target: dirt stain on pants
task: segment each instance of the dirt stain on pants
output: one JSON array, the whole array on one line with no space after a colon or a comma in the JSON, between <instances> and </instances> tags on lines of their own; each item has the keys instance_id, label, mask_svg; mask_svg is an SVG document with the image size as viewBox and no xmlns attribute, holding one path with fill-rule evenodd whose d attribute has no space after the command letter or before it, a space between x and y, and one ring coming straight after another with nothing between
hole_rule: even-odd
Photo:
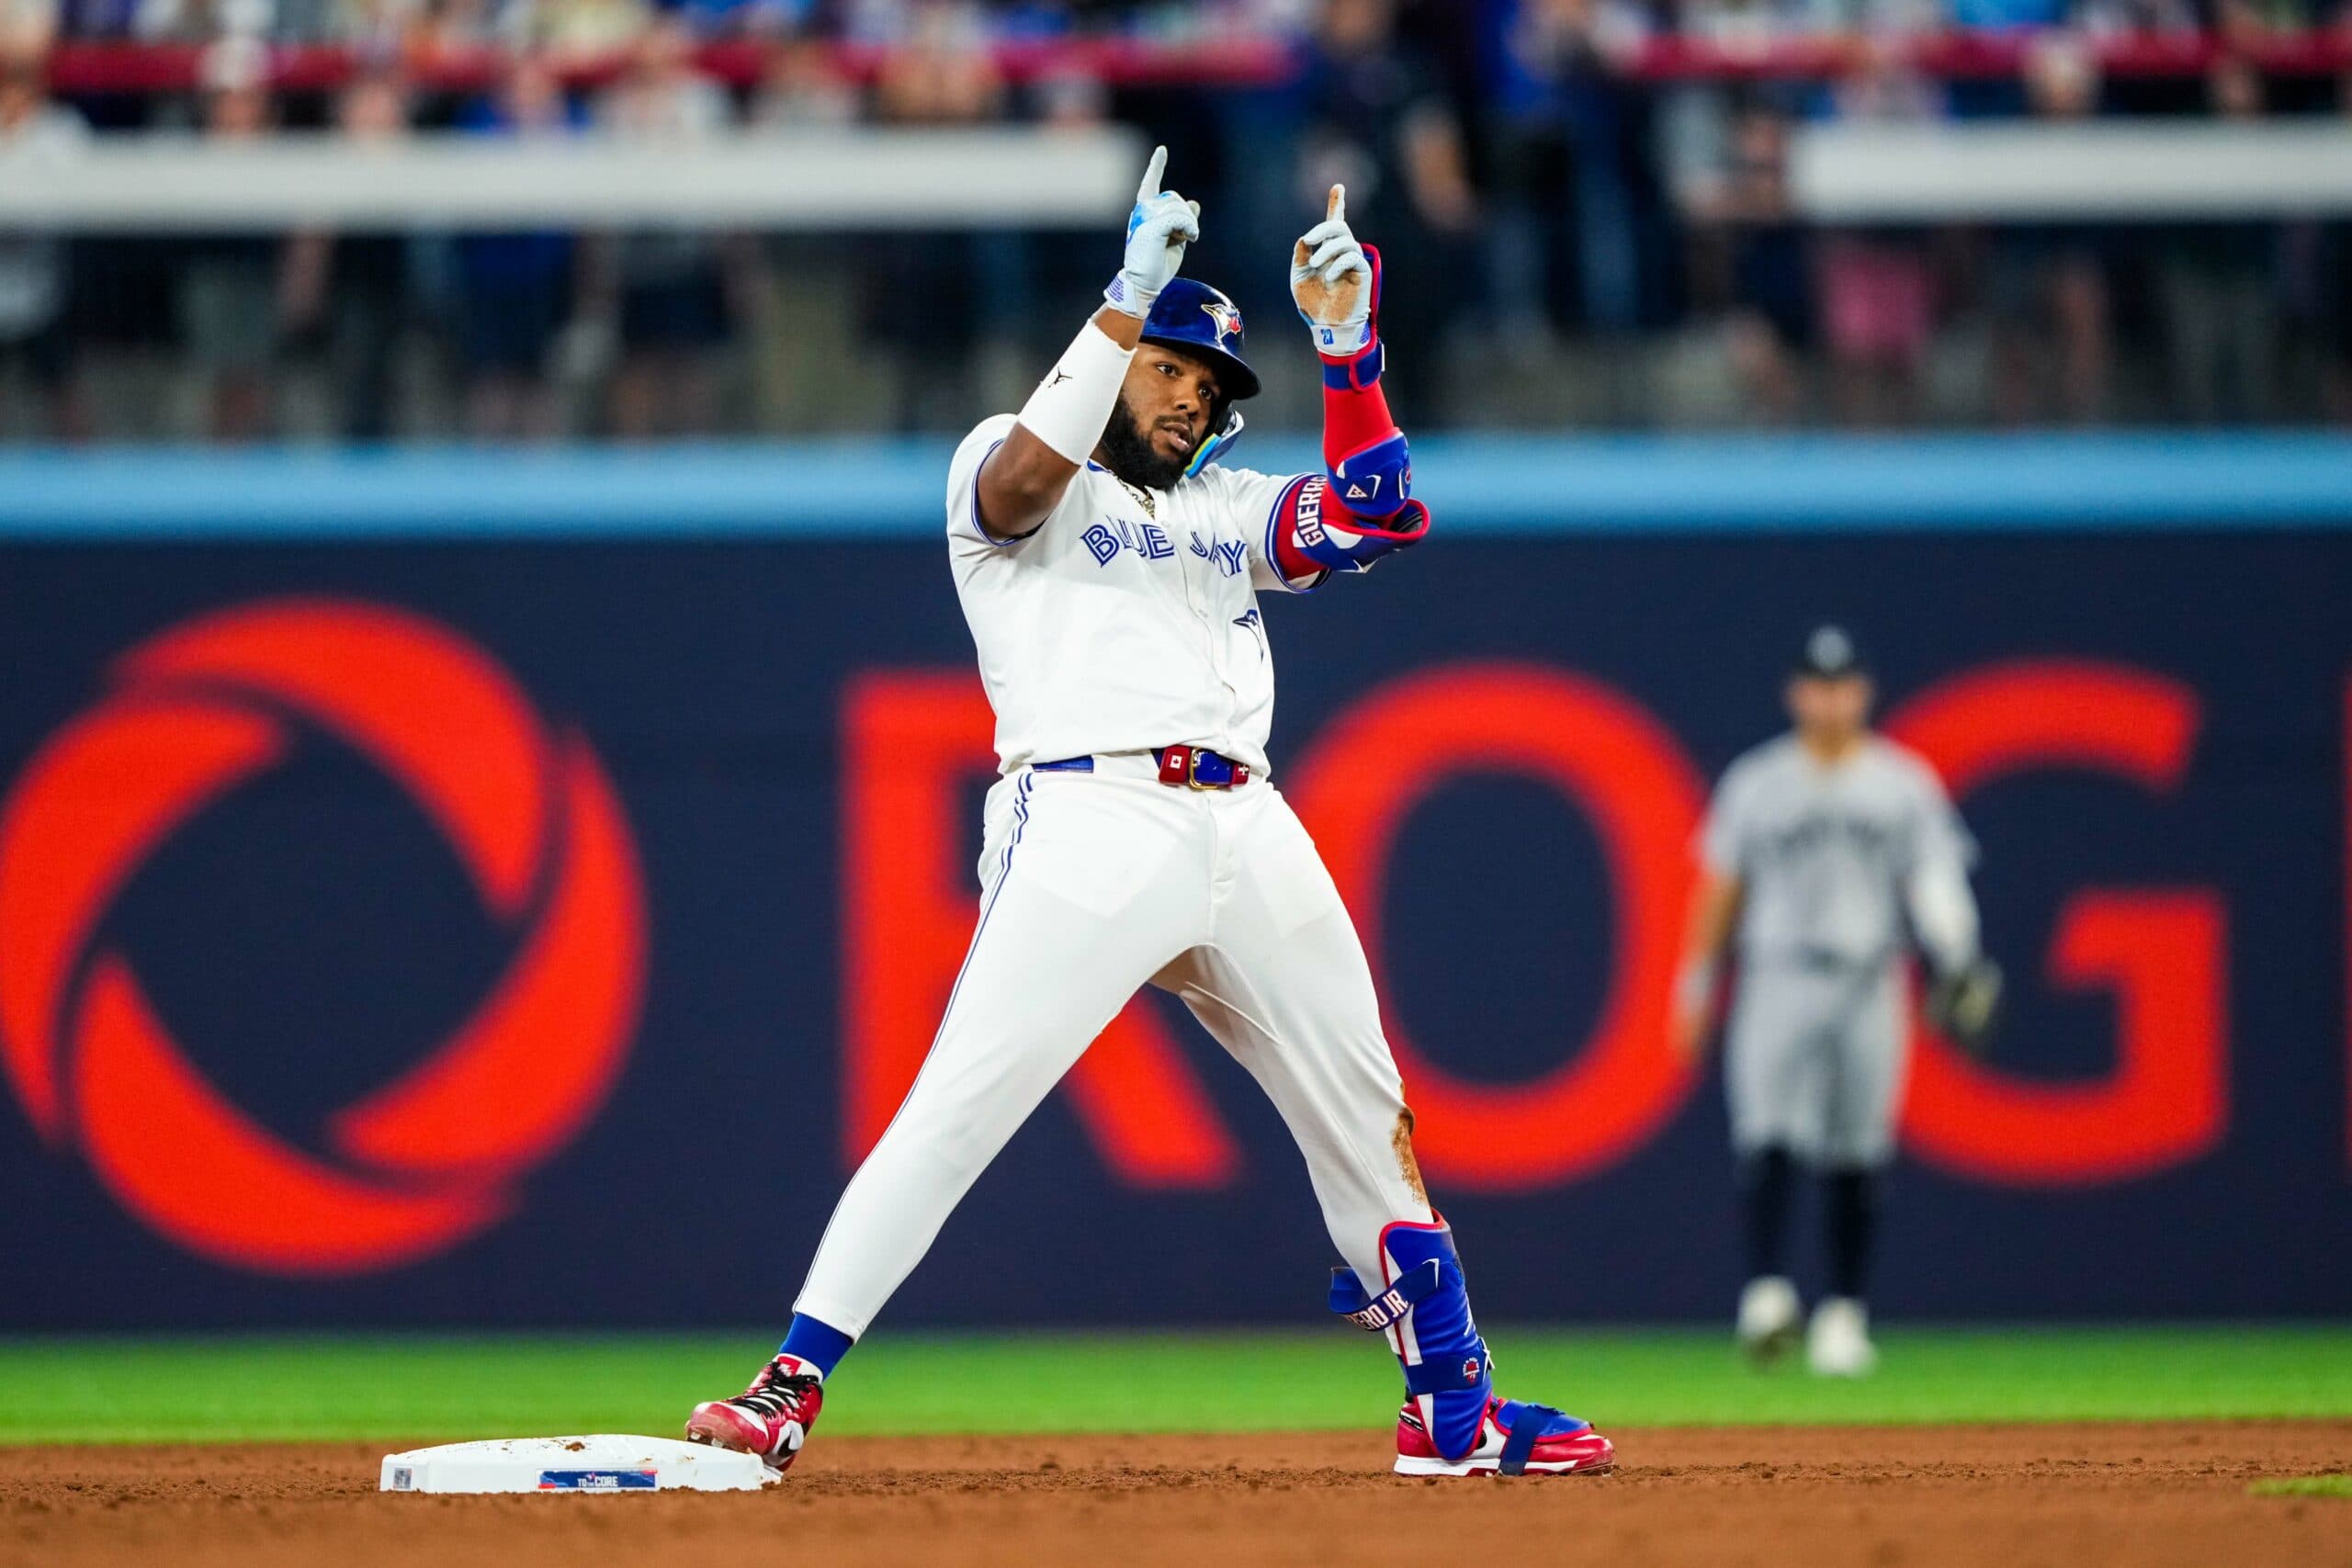
<instances>
[{"instance_id":1,"label":"dirt stain on pants","mask_svg":"<svg viewBox=\"0 0 2352 1568\"><path fill-rule=\"evenodd\" d=\"M1412 1137L1415 1122L1412 1111L1408 1108L1399 1111L1392 1139L1392 1146L1397 1159L1401 1173L1416 1200L1426 1208L1430 1202L1412 1145Z\"/></svg>"}]
</instances>

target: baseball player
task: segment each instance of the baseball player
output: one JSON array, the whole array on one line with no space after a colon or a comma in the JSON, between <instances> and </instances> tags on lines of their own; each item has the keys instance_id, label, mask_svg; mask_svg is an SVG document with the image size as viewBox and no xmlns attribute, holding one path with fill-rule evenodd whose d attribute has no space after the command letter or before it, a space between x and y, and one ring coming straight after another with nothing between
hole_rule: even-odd
<instances>
[{"instance_id":1,"label":"baseball player","mask_svg":"<svg viewBox=\"0 0 2352 1568\"><path fill-rule=\"evenodd\" d=\"M1724 1067L1734 1145L1742 1165L1749 1278L1738 1304L1737 1337L1758 1361L1774 1359L1797 1336L1801 1303L1781 1262L1785 1217L1797 1166L1818 1175L1826 1210L1829 1292L1814 1311L1806 1336L1809 1366L1822 1375L1861 1376L1876 1365L1864 1302L1879 1174L1890 1160L1906 1043L1905 954L1916 947L1931 970L1930 1017L1957 1042L1973 1046L1986 1033L1999 994L1999 973L1979 952L1978 915L1966 875L1974 847L1935 773L1920 757L1869 729L1872 683L1851 637L1834 626L1809 636L1786 686L1793 731L1743 754L1720 782L1699 840L1700 875L1673 1009L1677 1046L1695 1058L1709 1037L1724 949L1737 932L1737 984L1725 1033Z\"/></svg>"},{"instance_id":2,"label":"baseball player","mask_svg":"<svg viewBox=\"0 0 2352 1568\"><path fill-rule=\"evenodd\" d=\"M697 1405L686 1436L791 1465L821 1408L824 1380L863 1335L977 1177L1136 990L1148 982L1174 993L1269 1094L1302 1150L1335 1247L1332 1309L1386 1339L1405 1369L1395 1469L1408 1474L1569 1473L1609 1469L1612 1445L1582 1420L1497 1395L1450 1229L1428 1203L1411 1148L1411 1124L1357 934L1315 847L1270 777L1272 662L1260 592L1308 592L1426 537L1429 509L1410 495L1408 451L1381 389L1380 261L1349 231L1340 188L1292 253L1291 291L1322 358L1326 471L1277 477L1222 465L1260 381L1243 359L1241 317L1225 294L1177 275L1199 208L1160 186L1166 150L1154 152L1127 224L1125 261L1095 313L1018 413L983 420L950 463L944 519L952 569L996 720L1001 774L986 803L978 926L926 1063L895 1118L849 1184L819 1247L780 1351L741 1396Z\"/></svg>"}]
</instances>

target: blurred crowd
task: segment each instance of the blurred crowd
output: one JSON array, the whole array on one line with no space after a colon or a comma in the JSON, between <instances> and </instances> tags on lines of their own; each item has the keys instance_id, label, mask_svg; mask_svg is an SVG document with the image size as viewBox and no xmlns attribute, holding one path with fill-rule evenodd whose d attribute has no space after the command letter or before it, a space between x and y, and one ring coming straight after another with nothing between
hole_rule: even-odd
<instances>
[{"instance_id":1,"label":"blurred crowd","mask_svg":"<svg viewBox=\"0 0 2352 1568\"><path fill-rule=\"evenodd\" d=\"M717 133L733 125L1125 123L1172 147L1171 180L1208 209L1192 271L1229 288L1254 321L1257 357L1288 362L1280 253L1341 179L1357 230L1384 248L1395 400L1415 426L2301 422L2352 419L2352 226L2332 221L1820 228L1792 211L1785 166L1792 131L1811 119L2352 116L2352 75L2278 65L2275 39L2342 34L2335 0L1260 0L1149 5L1057 0L0 0L0 179L31 178L86 137L172 128L225 141L301 129L369 141L422 130L488 137ZM953 429L1026 385L1115 264L1115 234L302 233L96 238L0 231L0 434L62 438L626 438L840 428ZM1211 81L1006 66L1007 42L1110 37L1156 45L1264 44L1275 67ZM194 81L182 92L51 83L63 51L106 40L195 46ZM2195 69L2143 73L2104 70L2116 38L2202 39ZM2016 68L1952 75L1919 44L1960 36L2008 40ZM289 87L273 63L303 44L341 45L352 63L332 86ZM1311 378L1269 364L1273 423L1312 418ZM1833 64L1756 70L1779 42L1837 40ZM1658 50L1680 44L1747 60L1741 71L1662 70ZM496 62L480 82L433 68L457 57Z\"/></svg>"}]
</instances>

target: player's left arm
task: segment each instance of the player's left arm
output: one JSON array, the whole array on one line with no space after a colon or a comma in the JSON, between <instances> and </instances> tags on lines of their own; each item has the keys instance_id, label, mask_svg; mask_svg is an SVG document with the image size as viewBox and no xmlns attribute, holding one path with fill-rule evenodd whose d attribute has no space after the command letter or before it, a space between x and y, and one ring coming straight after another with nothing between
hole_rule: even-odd
<instances>
[{"instance_id":1,"label":"player's left arm","mask_svg":"<svg viewBox=\"0 0 2352 1568\"><path fill-rule=\"evenodd\" d=\"M1983 953L1979 909L1970 884L1969 870L1975 858L1975 844L1932 771L1919 761L1917 816L1903 886L1905 917L1914 940L1930 971L1925 1008L1930 1023L1955 1044L1973 1053L1984 1049L1998 1021L2004 987L2001 970Z\"/></svg>"},{"instance_id":2,"label":"player's left arm","mask_svg":"<svg viewBox=\"0 0 2352 1568\"><path fill-rule=\"evenodd\" d=\"M1384 556L1426 538L1430 521L1428 506L1410 496L1411 469L1408 443L1391 413L1380 383L1385 353L1375 324L1383 276L1378 253L1359 243L1344 219L1344 187L1332 186L1325 220L1295 242L1291 270L1293 299L1314 335L1324 376L1324 475L1307 477L1273 535L1273 563L1284 578L1297 581L1329 572L1363 572Z\"/></svg>"},{"instance_id":3,"label":"player's left arm","mask_svg":"<svg viewBox=\"0 0 2352 1568\"><path fill-rule=\"evenodd\" d=\"M1905 912L1915 943L1938 975L1948 975L1962 969L1978 959L1980 947L1979 914L1968 876L1976 857L1975 844L1937 775L1922 758L1905 757L1911 778L1911 811L1901 865Z\"/></svg>"}]
</instances>

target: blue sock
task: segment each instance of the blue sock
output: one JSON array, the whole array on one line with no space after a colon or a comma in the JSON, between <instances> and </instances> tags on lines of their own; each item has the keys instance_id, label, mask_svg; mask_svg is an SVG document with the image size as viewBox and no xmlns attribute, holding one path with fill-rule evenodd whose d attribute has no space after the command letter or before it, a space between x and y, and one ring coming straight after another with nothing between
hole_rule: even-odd
<instances>
[{"instance_id":1,"label":"blue sock","mask_svg":"<svg viewBox=\"0 0 2352 1568\"><path fill-rule=\"evenodd\" d=\"M829 1379L841 1359L846 1356L854 1342L851 1337L823 1322L805 1314L795 1314L781 1347L780 1351L814 1364Z\"/></svg>"}]
</instances>

